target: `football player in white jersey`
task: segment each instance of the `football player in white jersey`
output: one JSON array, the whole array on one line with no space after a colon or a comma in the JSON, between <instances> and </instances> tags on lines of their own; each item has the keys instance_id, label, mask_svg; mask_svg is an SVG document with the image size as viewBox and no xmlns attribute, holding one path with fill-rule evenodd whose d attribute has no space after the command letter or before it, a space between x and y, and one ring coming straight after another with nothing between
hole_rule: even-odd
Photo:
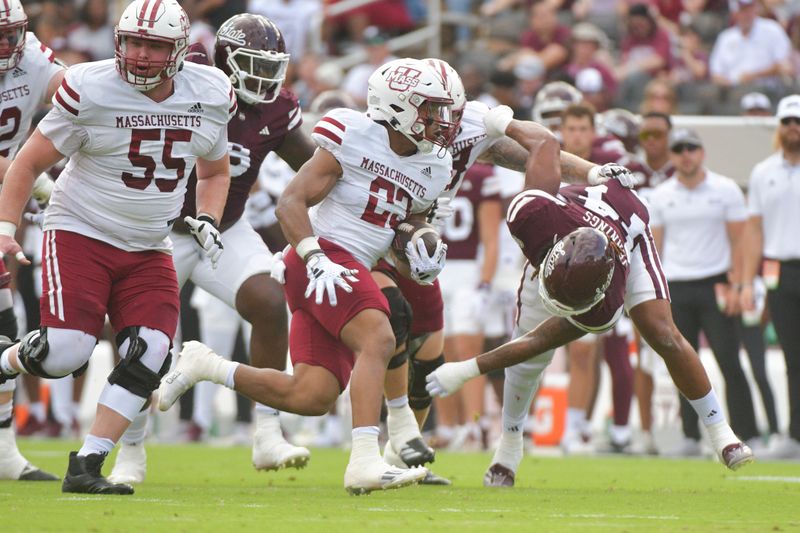
<instances>
[{"instance_id":1,"label":"football player in white jersey","mask_svg":"<svg viewBox=\"0 0 800 533\"><path fill-rule=\"evenodd\" d=\"M308 134L301 130L302 116L296 96L282 87L289 58L282 34L273 22L261 15L241 14L228 19L217 32L212 63L231 78L240 108L228 127L228 147L231 158L231 184L219 227L229 248L216 269L208 259L199 256L188 226L177 221L170 236L174 243L173 257L180 287L189 279L235 310L252 325L249 354L252 366L285 370L288 345L286 305L282 287L269 277L272 254L259 235L242 216L245 204L256 180L262 162L268 153L275 151L297 171L312 155L316 147ZM294 446L283 438L277 410L257 403L255 410L252 463L257 470L275 470L286 467L301 468L307 464L311 453L306 448ZM148 413L143 411L133 422L123 438L110 479L115 482L139 483L144 480L146 469L145 437ZM190 175L182 216L195 216L194 190L196 179ZM195 51L205 49L198 42L190 47L189 60L206 64L206 56ZM210 344L220 347L219 340L206 330L203 334Z\"/></svg>"},{"instance_id":2,"label":"football player in white jersey","mask_svg":"<svg viewBox=\"0 0 800 533\"><path fill-rule=\"evenodd\" d=\"M384 374L395 347L388 302L370 275L370 267L388 252L397 224L410 217L422 218L450 180L452 160L447 150L458 125L451 115L453 101L449 86L423 61L401 58L381 66L369 79L369 106L366 114L346 109L331 110L318 123L311 134L319 148L283 192L276 213L291 247L283 256L287 300L292 313L290 351L294 366L294 376L225 361L199 342L185 344L176 368L163 382L159 392L159 408L165 409L198 380L209 380L226 385L257 401L287 411L308 415L322 415L331 407L352 376L353 447L344 478L345 489L354 494L405 486L426 476L426 468L398 469L383 462L378 445L378 428ZM406 251L414 280L431 284L443 266L447 247L440 241L432 254L410 246Z\"/></svg>"},{"instance_id":3,"label":"football player in white jersey","mask_svg":"<svg viewBox=\"0 0 800 533\"><path fill-rule=\"evenodd\" d=\"M4 381L23 372L53 379L83 370L88 362L108 313L123 358L111 373L98 402L96 418L80 450L71 453L62 488L63 492L133 494L131 485L110 483L101 473L103 462L131 421L144 406L169 366L169 349L177 324L180 303L168 234L182 207L188 174L197 165L197 216L184 219L207 256L215 263L222 252L222 242L215 224L222 212L230 181L227 148L227 123L237 104L229 79L213 67L185 63L189 24L185 13L176 0L136 0L125 9L115 30L116 48L115 59L77 65L69 69L53 100L53 107L22 148L7 173L0 201L0 252L26 260L13 236L36 176L64 156L70 161L57 181L44 220L41 326L18 343L0 343L0 375Z\"/></svg>"},{"instance_id":4,"label":"football player in white jersey","mask_svg":"<svg viewBox=\"0 0 800 533\"><path fill-rule=\"evenodd\" d=\"M402 308L402 302L392 302L393 298L405 299L411 304L413 319L411 324L396 328L408 331L408 348L392 358L386 380L386 403L398 405L389 411L387 422L390 437L384 456L387 462L399 467L424 464L433 460L433 451L424 443L419 428L427 416L432 399L426 388L425 377L444 363L443 308L441 291L437 282L432 285L420 285L403 278L393 266L384 261L376 267L378 284L386 292L392 308ZM449 150L453 157L453 177L438 201L430 219L436 224L440 224L454 212L449 204L457 192L467 170L478 159L495 165L524 173L529 162L528 156L537 146L537 125L531 122L514 120L512 110L505 105L490 109L484 103L467 100L462 86L453 90L456 111L464 110L457 135ZM598 166L563 150L560 154L561 174L565 182L597 184L612 178L632 182L629 171L617 165ZM449 64L437 59L425 59L442 77L458 80L458 75ZM439 484L447 481L436 476L429 476L423 483ZM399 287L399 292L388 292L387 287ZM413 369L409 385L409 362Z\"/></svg>"},{"instance_id":5,"label":"football player in white jersey","mask_svg":"<svg viewBox=\"0 0 800 533\"><path fill-rule=\"evenodd\" d=\"M56 62L53 51L38 41L34 34L27 32L27 17L19 0L8 0L0 4L0 94L4 95L0 109L0 181L5 174L18 148L28 131L33 117L39 107L49 102L64 77L64 68ZM0 479L39 480L59 480L56 476L42 471L30 464L18 451L14 436L12 403L16 380L8 380L0 384ZM17 335L17 324L12 302L11 275L0 260L0 335L14 339ZM34 182L33 197L43 204L48 200L53 184L47 174L41 173Z\"/></svg>"}]
</instances>

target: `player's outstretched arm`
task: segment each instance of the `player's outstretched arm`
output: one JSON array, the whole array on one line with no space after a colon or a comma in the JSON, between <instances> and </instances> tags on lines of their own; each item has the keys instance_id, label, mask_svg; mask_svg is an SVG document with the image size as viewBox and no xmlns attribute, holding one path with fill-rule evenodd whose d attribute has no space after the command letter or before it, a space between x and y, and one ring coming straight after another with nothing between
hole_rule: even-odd
<instances>
[{"instance_id":1,"label":"player's outstretched arm","mask_svg":"<svg viewBox=\"0 0 800 533\"><path fill-rule=\"evenodd\" d=\"M289 132L285 137L281 145L275 152L294 170L298 171L305 163L311 159L316 149L316 145L308 134L304 133L301 127L297 127Z\"/></svg>"},{"instance_id":2,"label":"player's outstretched arm","mask_svg":"<svg viewBox=\"0 0 800 533\"><path fill-rule=\"evenodd\" d=\"M196 197L197 213L205 213L213 217L215 221L220 221L222 216L230 185L230 168L229 157L227 153L221 158L214 161L198 158L196 164L197 184Z\"/></svg>"},{"instance_id":3,"label":"player's outstretched arm","mask_svg":"<svg viewBox=\"0 0 800 533\"><path fill-rule=\"evenodd\" d=\"M545 321L532 331L491 351L468 360L454 363L447 363L428 375L426 388L432 396L446 396L458 391L468 380L491 371L506 368L525 361L577 339L586 334L563 317L554 317Z\"/></svg>"}]
</instances>

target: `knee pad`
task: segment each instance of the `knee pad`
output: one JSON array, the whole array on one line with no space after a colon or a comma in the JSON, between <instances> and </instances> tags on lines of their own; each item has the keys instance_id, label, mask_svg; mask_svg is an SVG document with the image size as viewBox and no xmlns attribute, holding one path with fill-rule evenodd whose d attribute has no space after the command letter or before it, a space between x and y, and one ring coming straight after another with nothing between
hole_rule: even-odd
<instances>
[{"instance_id":1,"label":"knee pad","mask_svg":"<svg viewBox=\"0 0 800 533\"><path fill-rule=\"evenodd\" d=\"M120 354L125 349L125 354L109 375L108 382L113 385L118 385L135 395L148 399L153 391L158 388L161 379L169 369L171 361L171 354L167 345L166 356L157 372L152 370L142 362L142 357L150 353L164 350L157 346L157 339L151 339L152 348L140 335L147 328L133 327L128 327L117 335L117 344L120 349Z\"/></svg>"},{"instance_id":2,"label":"knee pad","mask_svg":"<svg viewBox=\"0 0 800 533\"><path fill-rule=\"evenodd\" d=\"M88 366L88 361L96 344L96 338L81 331L77 330L41 327L28 333L20 343L18 351L18 359L29 374L50 379L57 379L70 374L77 376L81 375ZM60 355L55 357L49 353L54 347Z\"/></svg>"},{"instance_id":3,"label":"knee pad","mask_svg":"<svg viewBox=\"0 0 800 533\"><path fill-rule=\"evenodd\" d=\"M424 361L412 359L411 364L411 370L409 378L409 404L412 409L419 410L427 408L431 405L432 399L426 388L426 377L431 373L444 364L445 360L443 354L432 360Z\"/></svg>"},{"instance_id":4,"label":"knee pad","mask_svg":"<svg viewBox=\"0 0 800 533\"><path fill-rule=\"evenodd\" d=\"M386 287L380 290L388 300L390 311L390 322L396 341L396 347L399 347L407 341L411 328L413 313L410 305L398 287Z\"/></svg>"},{"instance_id":5,"label":"knee pad","mask_svg":"<svg viewBox=\"0 0 800 533\"><path fill-rule=\"evenodd\" d=\"M18 327L15 313L13 307L0 311L0 335L13 339L17 338Z\"/></svg>"},{"instance_id":6,"label":"knee pad","mask_svg":"<svg viewBox=\"0 0 800 533\"><path fill-rule=\"evenodd\" d=\"M393 356L390 360L387 367L388 370L392 370L400 367L407 362L409 358L407 348L400 353Z\"/></svg>"}]
</instances>

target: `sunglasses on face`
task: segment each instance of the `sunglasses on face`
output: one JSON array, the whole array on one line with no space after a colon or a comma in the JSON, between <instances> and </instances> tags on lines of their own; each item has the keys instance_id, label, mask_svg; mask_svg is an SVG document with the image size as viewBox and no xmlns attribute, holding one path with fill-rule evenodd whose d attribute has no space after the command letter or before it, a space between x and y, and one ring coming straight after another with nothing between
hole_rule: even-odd
<instances>
[{"instance_id":1,"label":"sunglasses on face","mask_svg":"<svg viewBox=\"0 0 800 533\"><path fill-rule=\"evenodd\" d=\"M686 151L693 153L701 147L691 144L682 143L675 146L671 148L671 152L675 154L680 154Z\"/></svg>"},{"instance_id":2,"label":"sunglasses on face","mask_svg":"<svg viewBox=\"0 0 800 533\"><path fill-rule=\"evenodd\" d=\"M780 120L781 125L786 126L788 126L792 124L799 125L800 125L800 117L785 117Z\"/></svg>"},{"instance_id":3,"label":"sunglasses on face","mask_svg":"<svg viewBox=\"0 0 800 533\"><path fill-rule=\"evenodd\" d=\"M662 139L666 136L666 132L657 130L653 130L649 131L641 131L639 134L639 140L646 141L652 139Z\"/></svg>"}]
</instances>

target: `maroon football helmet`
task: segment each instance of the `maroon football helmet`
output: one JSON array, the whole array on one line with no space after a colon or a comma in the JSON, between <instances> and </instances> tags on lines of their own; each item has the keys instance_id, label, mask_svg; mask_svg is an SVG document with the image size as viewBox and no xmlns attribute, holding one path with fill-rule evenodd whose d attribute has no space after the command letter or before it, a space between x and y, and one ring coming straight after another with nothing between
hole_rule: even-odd
<instances>
[{"instance_id":1,"label":"maroon football helmet","mask_svg":"<svg viewBox=\"0 0 800 533\"><path fill-rule=\"evenodd\" d=\"M546 309L553 315L564 317L582 314L589 311L603 299L613 277L615 256L613 245L603 233L593 228L583 227L570 233L557 242L546 255L539 268L539 293Z\"/></svg>"},{"instance_id":2,"label":"maroon football helmet","mask_svg":"<svg viewBox=\"0 0 800 533\"><path fill-rule=\"evenodd\" d=\"M280 30L273 22L264 16L244 13L232 17L222 24L216 35L214 64L228 75L236 93L245 102L250 104L269 103L276 99L284 82L289 60L285 42Z\"/></svg>"},{"instance_id":3,"label":"maroon football helmet","mask_svg":"<svg viewBox=\"0 0 800 533\"><path fill-rule=\"evenodd\" d=\"M619 108L614 108L606 111L601 114L601 126L610 134L614 136L622 142L629 153L635 153L638 146L639 122L637 116L627 110Z\"/></svg>"}]
</instances>

